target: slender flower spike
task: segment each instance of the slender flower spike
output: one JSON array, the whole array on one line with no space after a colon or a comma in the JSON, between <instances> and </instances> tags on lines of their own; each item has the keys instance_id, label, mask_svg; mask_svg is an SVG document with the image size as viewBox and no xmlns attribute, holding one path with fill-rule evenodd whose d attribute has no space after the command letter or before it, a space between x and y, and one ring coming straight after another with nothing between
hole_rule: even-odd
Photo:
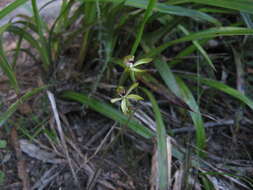
<instances>
[{"instance_id":1,"label":"slender flower spike","mask_svg":"<svg viewBox=\"0 0 253 190\"><path fill-rule=\"evenodd\" d=\"M136 81L135 76L136 73L145 72L145 70L137 68L141 65L149 63L152 61L152 58L147 58L141 59L135 62L134 61L134 56L130 55L125 57L124 57L123 61L124 65L125 63L126 69L130 74L131 79L135 82Z\"/></svg>"},{"instance_id":2,"label":"slender flower spike","mask_svg":"<svg viewBox=\"0 0 253 190\"><path fill-rule=\"evenodd\" d=\"M125 91L124 87L121 86L117 88L117 92L120 97L119 98L115 98L111 99L111 103L115 103L116 102L121 101L121 109L124 114L126 114L126 115L131 113L131 105L130 100L139 101L144 99L140 96L135 94L130 94L134 89L138 87L138 83L133 83L125 93Z\"/></svg>"}]
</instances>

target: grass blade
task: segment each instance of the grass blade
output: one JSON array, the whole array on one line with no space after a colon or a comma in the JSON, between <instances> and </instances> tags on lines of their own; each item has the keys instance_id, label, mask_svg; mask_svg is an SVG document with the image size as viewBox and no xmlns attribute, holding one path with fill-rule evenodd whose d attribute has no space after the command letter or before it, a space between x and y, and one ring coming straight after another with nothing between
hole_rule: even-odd
<instances>
[{"instance_id":1,"label":"grass blade","mask_svg":"<svg viewBox=\"0 0 253 190\"><path fill-rule=\"evenodd\" d=\"M76 101L84 104L88 106L95 111L100 113L105 116L118 122L121 124L126 125L134 131L140 135L146 138L150 138L153 137L153 132L137 122L136 120L129 120L129 118L111 106L105 103L103 103L95 99L89 97L83 94L74 92L64 92L62 96L62 97L67 99Z\"/></svg>"},{"instance_id":2,"label":"grass blade","mask_svg":"<svg viewBox=\"0 0 253 190\"><path fill-rule=\"evenodd\" d=\"M3 45L2 39L1 35L0 37L0 66L4 72L7 76L11 84L14 88L16 91L17 93L18 89L18 85L15 74L13 70L13 69L8 62L8 60L6 56L2 45ZM7 24L1 27L0 28L0 36L9 26L9 24Z\"/></svg>"},{"instance_id":3,"label":"grass blade","mask_svg":"<svg viewBox=\"0 0 253 190\"><path fill-rule=\"evenodd\" d=\"M196 51L197 48L196 47L193 43L192 45L191 45L187 47L183 50L178 53L173 59L173 60L168 63L168 64L170 67L171 68L177 64L181 63L183 58L186 57L195 51ZM209 39L205 39L197 42L201 45L203 45L207 43Z\"/></svg>"},{"instance_id":4,"label":"grass blade","mask_svg":"<svg viewBox=\"0 0 253 190\"><path fill-rule=\"evenodd\" d=\"M209 57L207 53L202 47L198 41L194 40L192 41L194 46L195 46L205 59L210 66L211 68L215 70L215 66L213 65L212 61ZM178 26L181 31L186 35L189 35L190 34L188 30L184 27L181 25Z\"/></svg>"},{"instance_id":5,"label":"grass blade","mask_svg":"<svg viewBox=\"0 0 253 190\"><path fill-rule=\"evenodd\" d=\"M8 110L1 115L0 118L0 127L4 126L3 125L10 117L18 108L18 107L26 101L30 99L33 95L37 94L42 91L46 89L48 87L46 86L42 86L44 87L36 88L28 92L20 98L8 108Z\"/></svg>"},{"instance_id":6,"label":"grass blade","mask_svg":"<svg viewBox=\"0 0 253 190\"><path fill-rule=\"evenodd\" d=\"M149 18L152 14L152 10L153 10L156 3L156 0L149 0L149 3L145 12L144 17L141 23L137 33L135 42L134 43L131 51L131 55L135 55L135 53L140 43L143 33L145 25Z\"/></svg>"},{"instance_id":7,"label":"grass blade","mask_svg":"<svg viewBox=\"0 0 253 190\"><path fill-rule=\"evenodd\" d=\"M32 0L32 5L34 17L38 32L39 36L39 40L42 48L38 49L40 52L40 53L43 58L43 65L45 69L47 69L51 62L49 50L46 39L44 35L43 28L43 24L44 26L42 19L39 14L39 10L38 9L36 0Z\"/></svg>"},{"instance_id":8,"label":"grass blade","mask_svg":"<svg viewBox=\"0 0 253 190\"><path fill-rule=\"evenodd\" d=\"M78 58L77 63L77 67L78 69L82 69L83 65L84 62L87 54L89 43L90 38L91 40L91 32L92 34L91 28L89 28L84 32L83 36L82 43ZM88 25L94 22L96 17L96 7L95 0L92 4L91 2L85 4L84 8L85 16L85 22L84 27L86 23L87 26Z\"/></svg>"},{"instance_id":9,"label":"grass blade","mask_svg":"<svg viewBox=\"0 0 253 190\"><path fill-rule=\"evenodd\" d=\"M154 97L151 92L144 88L141 89L146 93L152 104L153 111L155 116L156 124L156 133L158 153L158 169L159 175L158 173L159 179L159 190L166 190L169 188L168 175L168 161L167 148L167 144L166 140L167 134L165 127L160 110L158 105Z\"/></svg>"},{"instance_id":10,"label":"grass blade","mask_svg":"<svg viewBox=\"0 0 253 190\"><path fill-rule=\"evenodd\" d=\"M159 54L167 48L173 45L184 42L203 39L212 38L220 36L226 36L245 35L253 35L253 29L251 29L240 27L220 27L218 28L213 28L206 30L198 32L193 33L178 39L171 41L168 42L158 47L151 50L143 57L153 57Z\"/></svg>"},{"instance_id":11,"label":"grass blade","mask_svg":"<svg viewBox=\"0 0 253 190\"><path fill-rule=\"evenodd\" d=\"M13 69L8 62L8 60L3 49L2 45L2 41L0 38L0 66L4 72L8 77L9 80L12 86L16 91L17 93L19 89L18 86L18 85L15 74L13 70Z\"/></svg>"},{"instance_id":12,"label":"grass blade","mask_svg":"<svg viewBox=\"0 0 253 190\"><path fill-rule=\"evenodd\" d=\"M205 145L205 140L206 138L203 121L197 102L196 102L194 97L191 92L185 84L180 78L176 78L173 74L166 62L160 60L156 60L155 62L155 66L169 89L174 92L177 96L182 98L194 112L190 111L189 112L193 121L194 125L196 128L196 134L197 148L198 146L197 154L202 155L200 151L198 151L204 149Z\"/></svg>"},{"instance_id":13,"label":"grass blade","mask_svg":"<svg viewBox=\"0 0 253 190\"><path fill-rule=\"evenodd\" d=\"M247 105L253 110L253 101L246 96L241 93L237 90L221 82L211 79L210 79L203 77L199 77L201 76L196 77L195 75L190 75L186 74L188 75L183 75L181 76L190 79L198 80L199 82L211 87L219 90L241 101Z\"/></svg>"},{"instance_id":14,"label":"grass blade","mask_svg":"<svg viewBox=\"0 0 253 190\"><path fill-rule=\"evenodd\" d=\"M28 1L29 0L18 0L14 1L14 2L10 4L6 7L0 11L0 20L10 13L11 12L15 10L16 10L16 8L22 5Z\"/></svg>"},{"instance_id":15,"label":"grass blade","mask_svg":"<svg viewBox=\"0 0 253 190\"><path fill-rule=\"evenodd\" d=\"M216 25L220 25L220 23L218 20L211 16L205 13L195 10L178 6L163 4L165 3L156 3L155 7L154 8L155 11L161 13L174 15L179 16L184 16L192 18L196 20L204 21L207 22L212 23ZM144 9L147 7L148 1L144 0L101 0L98 2L108 2L117 3L124 2L125 5L137 8L141 8ZM78 1L85 2L94 2L97 0L80 0Z\"/></svg>"},{"instance_id":16,"label":"grass blade","mask_svg":"<svg viewBox=\"0 0 253 190\"><path fill-rule=\"evenodd\" d=\"M253 6L253 1L251 0L203 0L189 0L185 2L188 3L197 3L207 5L219 7L230 9L231 9L239 11L246 12L252 14Z\"/></svg>"}]
</instances>

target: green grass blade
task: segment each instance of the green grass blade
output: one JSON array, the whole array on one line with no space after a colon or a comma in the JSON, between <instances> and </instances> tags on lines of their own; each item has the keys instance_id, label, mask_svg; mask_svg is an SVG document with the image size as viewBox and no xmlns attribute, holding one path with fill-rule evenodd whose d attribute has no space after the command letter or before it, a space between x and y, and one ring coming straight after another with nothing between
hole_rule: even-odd
<instances>
[{"instance_id":1,"label":"green grass blade","mask_svg":"<svg viewBox=\"0 0 253 190\"><path fill-rule=\"evenodd\" d=\"M0 27L0 34L1 36L3 32L5 32L10 25L11 24L6 24Z\"/></svg>"},{"instance_id":2,"label":"green grass blade","mask_svg":"<svg viewBox=\"0 0 253 190\"><path fill-rule=\"evenodd\" d=\"M212 61L209 57L207 53L202 47L198 41L194 40L192 41L194 45L202 55L205 59L211 68L215 70L215 66L213 65ZM178 26L181 31L186 35L187 35L191 34L189 32L184 26L180 25Z\"/></svg>"},{"instance_id":3,"label":"green grass blade","mask_svg":"<svg viewBox=\"0 0 253 190\"><path fill-rule=\"evenodd\" d=\"M36 0L30 0L32 1L32 5L34 17L35 21L39 36L39 40L41 45L41 47L39 50L42 57L43 55L43 65L45 69L49 69L48 68L51 62L50 60L51 60L49 51L49 47L48 47L46 39L44 35L43 29L43 25L44 25L41 17L40 16L39 11L38 9Z\"/></svg>"},{"instance_id":4,"label":"green grass blade","mask_svg":"<svg viewBox=\"0 0 253 190\"><path fill-rule=\"evenodd\" d=\"M182 80L178 78L176 78L170 69L166 62L159 60L155 60L155 66L157 69L168 88L176 94L177 96L182 98L194 112L189 112L193 121L194 125L196 128L196 134L197 148L198 146L197 154L202 155L200 151L198 151L204 149L205 145L205 140L206 138L203 121L199 108L199 107L194 97L191 92Z\"/></svg>"},{"instance_id":5,"label":"green grass blade","mask_svg":"<svg viewBox=\"0 0 253 190\"><path fill-rule=\"evenodd\" d=\"M246 12L252 14L253 6L253 1L251 0L188 0L187 3L197 3L207 5L219 7L230 9L231 9L239 11Z\"/></svg>"},{"instance_id":6,"label":"green grass blade","mask_svg":"<svg viewBox=\"0 0 253 190\"><path fill-rule=\"evenodd\" d=\"M77 63L77 67L78 69L82 69L87 53L90 39L91 39L91 32L92 34L91 28L89 28L84 32L83 36L82 43L78 58ZM93 3L89 2L86 2L84 8L85 16L84 23L85 21L84 27L86 23L86 25L88 25L94 22L96 17L96 2L94 1Z\"/></svg>"},{"instance_id":7,"label":"green grass blade","mask_svg":"<svg viewBox=\"0 0 253 190\"><path fill-rule=\"evenodd\" d=\"M31 47L33 47L39 51L39 53L42 52L38 50L40 50L40 45L36 39L28 32L26 31L22 28L16 26L10 25L7 30L7 31L17 35L21 36L33 46Z\"/></svg>"},{"instance_id":8,"label":"green grass blade","mask_svg":"<svg viewBox=\"0 0 253 190\"><path fill-rule=\"evenodd\" d=\"M169 188L168 175L168 164L167 145L166 141L167 135L167 133L165 127L160 110L158 105L154 97L151 92L144 88L141 89L146 93L152 104L153 111L155 116L156 124L156 132L158 155L158 164L159 190L166 190Z\"/></svg>"},{"instance_id":9,"label":"green grass blade","mask_svg":"<svg viewBox=\"0 0 253 190\"><path fill-rule=\"evenodd\" d=\"M197 149L196 151L199 156L203 156L205 155L202 151L206 146L206 137L203 119L202 118L199 107L194 97L189 89L186 85L181 79L177 77L177 79L176 77L177 83L181 90L182 96L182 97L187 103L192 110L194 110L194 112L189 112L192 119L195 127L196 129L196 141Z\"/></svg>"},{"instance_id":10,"label":"green grass blade","mask_svg":"<svg viewBox=\"0 0 253 190\"><path fill-rule=\"evenodd\" d=\"M180 76L190 79L198 80L199 82L211 87L219 90L241 101L247 105L253 110L253 101L246 96L241 93L237 90L221 82L215 80L202 77L199 76L197 77L193 75L187 75L189 74Z\"/></svg>"},{"instance_id":11,"label":"green grass blade","mask_svg":"<svg viewBox=\"0 0 253 190\"><path fill-rule=\"evenodd\" d=\"M184 16L192 18L196 20L204 21L207 22L212 23L216 25L220 25L220 23L218 20L211 16L205 13L195 10L188 8L181 7L179 6L169 5L162 3L156 3L155 8L154 6L154 11L161 13L174 15L179 16ZM147 7L148 3L148 1L144 0L101 0L98 2L108 2L117 3L124 2L125 5L137 8L141 8L144 9ZM97 0L80 0L78 1L85 2L94 2Z\"/></svg>"},{"instance_id":12,"label":"green grass blade","mask_svg":"<svg viewBox=\"0 0 253 190\"><path fill-rule=\"evenodd\" d=\"M154 136L153 132L137 122L136 120L130 119L114 108L108 104L104 103L80 93L72 92L64 92L62 96L62 98L66 98L67 99L76 101L84 104L88 106L95 111L102 114L103 115L120 123L121 124L126 125L138 134L146 138L150 138Z\"/></svg>"},{"instance_id":13,"label":"green grass blade","mask_svg":"<svg viewBox=\"0 0 253 190\"><path fill-rule=\"evenodd\" d=\"M45 87L36 88L28 92L20 98L9 107L7 111L3 113L0 117L0 127L4 126L3 125L11 116L18 108L18 107L26 101L30 99L33 95L35 95L39 93L47 88L47 86L43 86Z\"/></svg>"},{"instance_id":14,"label":"green grass blade","mask_svg":"<svg viewBox=\"0 0 253 190\"><path fill-rule=\"evenodd\" d=\"M177 64L181 63L183 58L186 57L191 54L195 51L196 51L197 48L196 47L193 43L192 45L191 45L187 47L183 50L178 53L173 59L173 60L168 63L169 66L172 67L176 65ZM206 39L198 41L199 44L202 45L206 44L207 43L209 39Z\"/></svg>"},{"instance_id":15,"label":"green grass blade","mask_svg":"<svg viewBox=\"0 0 253 190\"><path fill-rule=\"evenodd\" d=\"M0 65L1 68L7 76L13 88L17 91L18 91L18 85L15 74L13 70L13 69L8 62L8 60L5 54L4 50L2 46L3 45L2 38L0 35ZM6 31L9 26L9 24L7 24L5 25L0 27L0 34L1 36L5 29Z\"/></svg>"},{"instance_id":16,"label":"green grass blade","mask_svg":"<svg viewBox=\"0 0 253 190\"><path fill-rule=\"evenodd\" d=\"M204 39L217 37L220 36L226 36L245 35L253 35L253 29L251 29L240 27L220 27L216 28L213 28L206 30L198 32L193 33L178 39L171 41L168 42L158 47L153 49L143 57L152 57L156 56L169 47L176 44L189 41L198 40Z\"/></svg>"},{"instance_id":17,"label":"green grass blade","mask_svg":"<svg viewBox=\"0 0 253 190\"><path fill-rule=\"evenodd\" d=\"M135 55L135 53L139 45L140 44L144 29L145 25L149 18L152 14L152 10L154 9L156 2L156 0L149 0L149 2L147 8L145 12L144 17L141 23L136 36L136 39L131 50L131 55Z\"/></svg>"},{"instance_id":18,"label":"green grass blade","mask_svg":"<svg viewBox=\"0 0 253 190\"><path fill-rule=\"evenodd\" d=\"M12 86L16 91L17 93L19 89L18 86L18 85L15 74L12 68L8 62L8 60L6 56L4 51L3 50L2 46L1 44L0 52L0 66L1 68L7 76ZM0 42L1 43L1 39Z\"/></svg>"},{"instance_id":19,"label":"green grass blade","mask_svg":"<svg viewBox=\"0 0 253 190\"><path fill-rule=\"evenodd\" d=\"M0 39L0 66L1 68L7 76L12 86L16 91L17 93L19 89L18 86L18 85L15 74L13 70L13 69L8 62L8 60L3 49L2 45L2 41Z\"/></svg>"},{"instance_id":20,"label":"green grass blade","mask_svg":"<svg viewBox=\"0 0 253 190\"><path fill-rule=\"evenodd\" d=\"M14 2L10 4L6 7L0 11L0 20L13 11L18 7L22 5L28 1L29 0L18 0L14 1Z\"/></svg>"},{"instance_id":21,"label":"green grass blade","mask_svg":"<svg viewBox=\"0 0 253 190\"><path fill-rule=\"evenodd\" d=\"M38 40L35 39L30 33L26 31L22 28L16 26L10 25L7 30L8 31L17 35L21 36L33 46L31 47L34 47L39 53L43 63L44 63L48 60L45 60L46 58L47 57L42 54L43 52L43 51L38 41ZM48 67L44 67L45 69Z\"/></svg>"}]
</instances>

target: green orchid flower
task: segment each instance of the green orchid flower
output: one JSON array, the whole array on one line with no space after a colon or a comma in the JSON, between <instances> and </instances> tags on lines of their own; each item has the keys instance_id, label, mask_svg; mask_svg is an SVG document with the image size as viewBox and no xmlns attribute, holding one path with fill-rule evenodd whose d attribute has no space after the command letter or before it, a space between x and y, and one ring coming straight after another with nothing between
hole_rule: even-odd
<instances>
[{"instance_id":1,"label":"green orchid flower","mask_svg":"<svg viewBox=\"0 0 253 190\"><path fill-rule=\"evenodd\" d=\"M130 73L131 80L132 79L135 83L136 79L135 77L136 73L146 72L146 70L141 69L137 68L141 65L149 63L152 61L152 58L147 58L141 59L135 62L134 61L134 56L130 55L125 57L124 56L123 62L125 66L125 71Z\"/></svg>"},{"instance_id":2,"label":"green orchid flower","mask_svg":"<svg viewBox=\"0 0 253 190\"><path fill-rule=\"evenodd\" d=\"M124 88L124 87L121 86L116 89L118 90L116 90L120 97L119 98L115 98L111 99L111 103L115 103L116 102L121 101L121 109L123 113L127 115L131 113L131 105L130 100L132 100L139 101L144 99L140 96L135 94L130 94L134 89L138 87L138 83L135 83L130 86L130 87L127 91L127 93Z\"/></svg>"}]
</instances>

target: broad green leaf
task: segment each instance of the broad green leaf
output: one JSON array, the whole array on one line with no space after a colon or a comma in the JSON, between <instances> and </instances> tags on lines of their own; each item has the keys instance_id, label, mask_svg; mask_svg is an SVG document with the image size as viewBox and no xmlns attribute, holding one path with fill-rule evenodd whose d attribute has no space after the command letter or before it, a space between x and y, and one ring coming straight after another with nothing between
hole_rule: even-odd
<instances>
[{"instance_id":1,"label":"broad green leaf","mask_svg":"<svg viewBox=\"0 0 253 190\"><path fill-rule=\"evenodd\" d=\"M205 146L205 133L203 121L197 102L196 102L194 97L188 88L183 81L179 78L174 76L174 75L167 64L167 63L161 60L155 60L155 66L157 69L168 88L176 94L177 96L182 98L194 112L190 111L189 112L193 121L194 125L196 128L196 134L197 144L198 150L202 150ZM197 151L200 155L201 155L201 151Z\"/></svg>"},{"instance_id":2,"label":"broad green leaf","mask_svg":"<svg viewBox=\"0 0 253 190\"><path fill-rule=\"evenodd\" d=\"M0 20L10 13L11 12L13 11L18 7L22 5L28 1L29 0L17 0L15 1L7 6L8 7L3 8L0 12Z\"/></svg>"},{"instance_id":3,"label":"broad green leaf","mask_svg":"<svg viewBox=\"0 0 253 190\"><path fill-rule=\"evenodd\" d=\"M120 112L111 106L105 103L103 103L97 100L87 96L86 95L74 92L64 92L62 96L64 98L82 103L88 106L95 111L96 111L107 117L116 121L120 123L121 124L126 125L138 134L146 138L150 138L154 136L153 132L142 125L135 120L128 117L124 115Z\"/></svg>"},{"instance_id":4,"label":"broad green leaf","mask_svg":"<svg viewBox=\"0 0 253 190\"><path fill-rule=\"evenodd\" d=\"M151 92L144 88L141 89L143 90L150 100L152 104L152 108L155 116L156 124L156 134L158 154L158 172L159 190L168 190L169 188L169 182L168 175L169 177L168 170L168 163L167 146L166 137L167 139L167 134L166 130L162 117L159 107L156 100Z\"/></svg>"},{"instance_id":5,"label":"broad green leaf","mask_svg":"<svg viewBox=\"0 0 253 190\"><path fill-rule=\"evenodd\" d=\"M156 56L169 47L176 44L189 41L198 40L209 38L212 38L220 36L225 36L244 35L253 35L253 29L251 29L240 27L221 27L217 28L213 28L198 32L193 33L175 40L167 42L160 46L151 50L149 50L151 51L142 57L152 57Z\"/></svg>"},{"instance_id":6,"label":"broad green leaf","mask_svg":"<svg viewBox=\"0 0 253 190\"><path fill-rule=\"evenodd\" d=\"M43 86L45 87L36 88L28 92L24 95L21 97L8 108L6 112L5 112L1 115L0 116L0 127L4 126L3 125L11 116L18 108L18 107L26 101L30 99L32 96L37 94L47 88L47 86Z\"/></svg>"}]
</instances>

